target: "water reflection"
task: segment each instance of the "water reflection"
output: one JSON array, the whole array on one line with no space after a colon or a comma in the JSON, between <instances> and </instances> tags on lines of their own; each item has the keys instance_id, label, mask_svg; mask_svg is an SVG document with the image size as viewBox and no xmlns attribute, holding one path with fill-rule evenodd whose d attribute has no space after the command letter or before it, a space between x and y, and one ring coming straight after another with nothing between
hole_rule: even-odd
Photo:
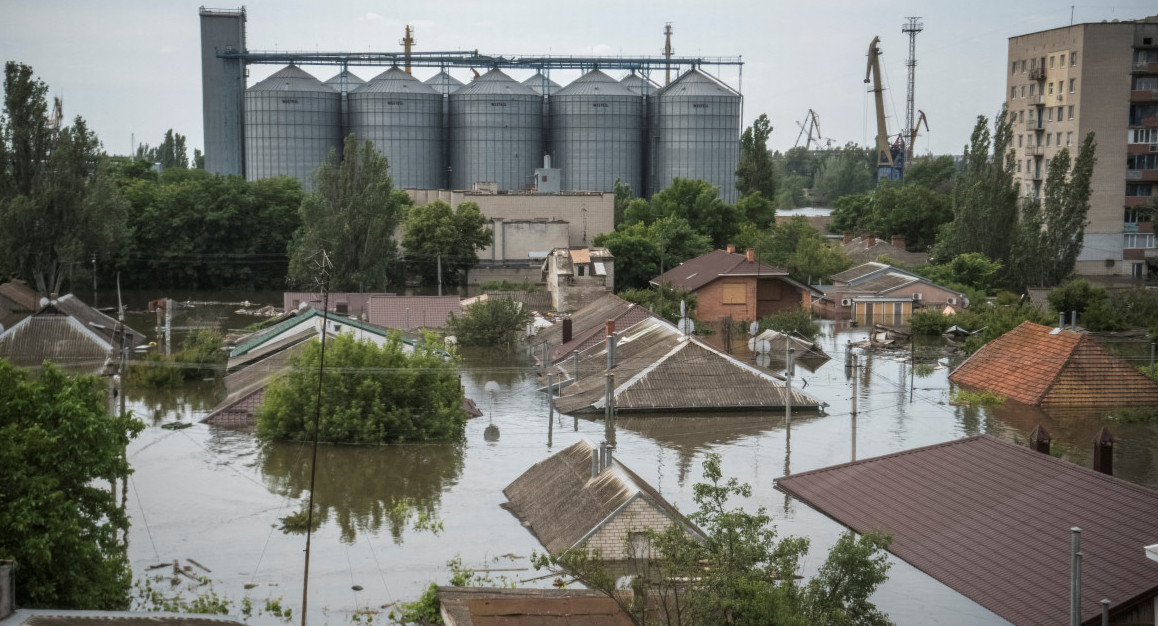
<instances>
[{"instance_id":1,"label":"water reflection","mask_svg":"<svg viewBox=\"0 0 1158 626\"><path fill-rule=\"evenodd\" d=\"M149 424L157 425L167 421L194 421L213 408L224 398L224 386L220 380L194 381L176 389L154 389L129 386L126 398L129 404L133 406L137 417Z\"/></svg>"},{"instance_id":2,"label":"water reflection","mask_svg":"<svg viewBox=\"0 0 1158 626\"><path fill-rule=\"evenodd\" d=\"M318 448L314 495L315 514L323 524L333 519L339 525L342 542L353 545L359 533L377 533L385 524L396 543L400 543L407 519L393 513L397 503L409 503L415 512L432 517L436 515L443 493L458 482L463 466L464 452L461 444L411 444L380 446L345 446L325 445ZM309 489L311 448L307 443L271 443L262 444L258 463L265 483L272 492L293 499L302 499Z\"/></svg>"}]
</instances>

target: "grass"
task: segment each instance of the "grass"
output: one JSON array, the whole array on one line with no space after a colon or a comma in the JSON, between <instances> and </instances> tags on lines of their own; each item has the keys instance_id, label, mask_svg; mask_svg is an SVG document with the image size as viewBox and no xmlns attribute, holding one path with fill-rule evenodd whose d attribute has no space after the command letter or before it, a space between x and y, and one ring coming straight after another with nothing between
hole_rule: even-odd
<instances>
[{"instance_id":1,"label":"grass","mask_svg":"<svg viewBox=\"0 0 1158 626\"><path fill-rule=\"evenodd\" d=\"M1121 408L1113 410L1107 417L1108 419L1122 424L1143 424L1158 423L1158 407L1138 407L1136 408Z\"/></svg>"},{"instance_id":2,"label":"grass","mask_svg":"<svg viewBox=\"0 0 1158 626\"><path fill-rule=\"evenodd\" d=\"M990 391L976 392L963 389L958 389L951 396L950 404L957 406L977 406L981 407L998 406L1004 404L1006 398L999 394L994 393Z\"/></svg>"}]
</instances>

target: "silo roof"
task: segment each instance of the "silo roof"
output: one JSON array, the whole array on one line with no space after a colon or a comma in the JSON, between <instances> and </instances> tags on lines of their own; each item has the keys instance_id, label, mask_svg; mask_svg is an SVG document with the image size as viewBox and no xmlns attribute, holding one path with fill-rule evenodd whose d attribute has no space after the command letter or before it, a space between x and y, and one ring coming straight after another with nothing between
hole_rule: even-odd
<instances>
[{"instance_id":1,"label":"silo roof","mask_svg":"<svg viewBox=\"0 0 1158 626\"><path fill-rule=\"evenodd\" d=\"M446 94L455 92L459 87L464 86L462 82L444 70L422 82L440 93Z\"/></svg>"},{"instance_id":2,"label":"silo roof","mask_svg":"<svg viewBox=\"0 0 1158 626\"><path fill-rule=\"evenodd\" d=\"M453 95L504 95L541 96L537 92L517 82L499 69L492 69L456 91Z\"/></svg>"},{"instance_id":3,"label":"silo roof","mask_svg":"<svg viewBox=\"0 0 1158 626\"><path fill-rule=\"evenodd\" d=\"M558 96L618 96L637 97L638 94L601 71L596 69L583 75L555 93Z\"/></svg>"},{"instance_id":4,"label":"silo roof","mask_svg":"<svg viewBox=\"0 0 1158 626\"><path fill-rule=\"evenodd\" d=\"M367 82L351 72L348 71L344 72L340 72L323 83L339 90L344 76L347 85L347 89L350 90Z\"/></svg>"},{"instance_id":5,"label":"silo roof","mask_svg":"<svg viewBox=\"0 0 1158 626\"><path fill-rule=\"evenodd\" d=\"M391 67L369 81L353 90L352 93L409 93L433 95L438 95L437 91L424 84L416 78L397 67Z\"/></svg>"},{"instance_id":6,"label":"silo roof","mask_svg":"<svg viewBox=\"0 0 1158 626\"><path fill-rule=\"evenodd\" d=\"M331 93L335 92L331 87L327 86L310 74L296 66L290 64L249 88L247 92L260 91L287 91L310 92L323 92Z\"/></svg>"},{"instance_id":7,"label":"silo roof","mask_svg":"<svg viewBox=\"0 0 1158 626\"><path fill-rule=\"evenodd\" d=\"M632 91L636 95L641 95L645 91L650 94L656 93L661 88L653 82L637 74L629 74L619 81L620 83Z\"/></svg>"},{"instance_id":8,"label":"silo roof","mask_svg":"<svg viewBox=\"0 0 1158 626\"><path fill-rule=\"evenodd\" d=\"M740 94L717 79L706 74L697 69L693 68L684 73L671 83L659 91L664 96L692 96L739 97Z\"/></svg>"},{"instance_id":9,"label":"silo roof","mask_svg":"<svg viewBox=\"0 0 1158 626\"><path fill-rule=\"evenodd\" d=\"M540 95L545 95L544 86L544 82L549 86L549 95L553 95L562 88L559 84L546 77L541 73L538 72L522 82L522 85L530 88Z\"/></svg>"}]
</instances>

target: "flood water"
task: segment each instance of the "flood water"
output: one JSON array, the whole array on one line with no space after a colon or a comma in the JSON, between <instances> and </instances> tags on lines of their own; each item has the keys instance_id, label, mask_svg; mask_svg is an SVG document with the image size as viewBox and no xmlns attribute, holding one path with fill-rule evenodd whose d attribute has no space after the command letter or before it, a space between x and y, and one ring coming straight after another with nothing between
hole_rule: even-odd
<instances>
[{"instance_id":1,"label":"flood water","mask_svg":"<svg viewBox=\"0 0 1158 626\"><path fill-rule=\"evenodd\" d=\"M536 392L535 370L524 354L466 354L461 369L466 392L486 414L469 422L462 444L424 444L375 447L323 446L319 449L314 496L322 521L312 540L309 579L309 623L346 624L356 613L416 599L431 581L447 582L447 561L459 555L465 565L535 587L550 584L527 565L530 553L543 550L533 536L504 508L502 489L531 465L584 437L596 443L614 436L616 457L684 511L693 510L692 490L706 452L722 454L724 474L752 484L754 493L744 507L767 506L782 535L802 535L813 542L803 573L812 574L843 529L836 522L771 487L775 479L785 475L983 433L1023 442L1036 423L1043 423L1074 462L1090 465L1093 436L1102 422L1096 417L1053 418L1025 411L968 409L949 405L948 366L914 378L907 353L863 353L857 377L858 415L851 417L852 380L842 360L846 341L863 339L866 333L825 322L821 344L834 358L812 372L799 368L795 383L830 405L823 415L796 412L789 426L783 413L757 415L653 416L618 419L611 434L602 422L557 415L550 429L545 396ZM310 447L299 444L263 444L249 434L197 423L219 400L220 389L210 383L177 392L129 393L129 407L149 425L127 452L135 472L128 484L131 559L136 577L148 576L150 566L192 559L210 570L215 591L238 601L247 594L258 606L267 598L279 598L300 620L305 536L281 531L281 518L304 509L309 490ZM889 580L873 598L898 624L1004 624L1004 620L895 558ZM1148 487L1158 489L1158 427L1113 425L1116 474ZM402 501L442 522L442 531L415 530L412 515L399 515L394 505ZM178 420L195 424L184 430L164 430L159 425ZM251 623L279 623L267 616L252 618ZM490 380L498 384L497 394L483 390ZM918 360L937 364L933 355Z\"/></svg>"}]
</instances>

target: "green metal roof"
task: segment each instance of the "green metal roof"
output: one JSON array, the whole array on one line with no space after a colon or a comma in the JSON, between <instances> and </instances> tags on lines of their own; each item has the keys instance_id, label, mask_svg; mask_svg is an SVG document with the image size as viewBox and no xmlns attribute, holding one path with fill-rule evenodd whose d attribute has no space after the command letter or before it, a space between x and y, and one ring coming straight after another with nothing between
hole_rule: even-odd
<instances>
[{"instance_id":1,"label":"green metal roof","mask_svg":"<svg viewBox=\"0 0 1158 626\"><path fill-rule=\"evenodd\" d=\"M269 328L250 335L247 339L236 346L230 354L230 358L235 358L243 355L257 348L282 333L315 317L322 317L322 312L311 306L308 311L285 320ZM327 315L326 319L383 337L388 337L390 330L371 325L355 319L333 315ZM414 347L418 342L413 339L402 337L402 342Z\"/></svg>"}]
</instances>

